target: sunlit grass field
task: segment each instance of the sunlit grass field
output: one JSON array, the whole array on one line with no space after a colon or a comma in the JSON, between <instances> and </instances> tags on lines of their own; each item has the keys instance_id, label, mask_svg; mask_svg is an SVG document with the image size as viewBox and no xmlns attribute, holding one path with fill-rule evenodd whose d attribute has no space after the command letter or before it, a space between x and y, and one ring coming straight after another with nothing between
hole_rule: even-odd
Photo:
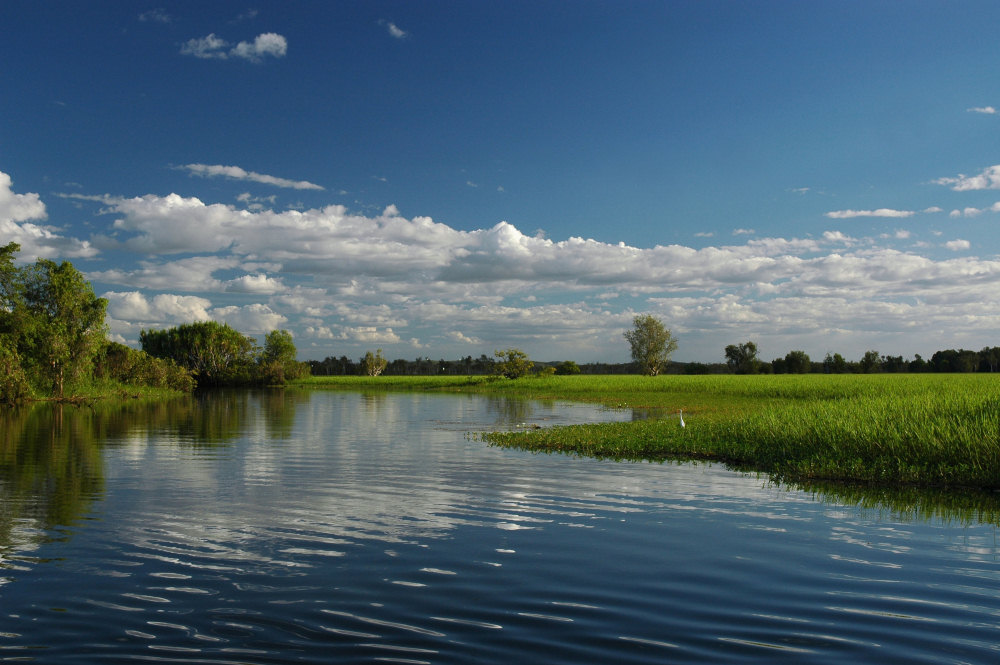
<instances>
[{"instance_id":1,"label":"sunlit grass field","mask_svg":"<svg viewBox=\"0 0 1000 665\"><path fill-rule=\"evenodd\" d=\"M495 445L618 459L706 459L722 461L738 469L766 472L781 480L838 480L877 484L909 484L956 487L1000 488L1000 374L888 374L884 375L638 376L573 376L490 381L483 377L314 377L304 384L319 387L361 390L422 390L488 393L523 398L597 402L610 407L648 408L659 416L642 421L489 433L485 438ZM682 408L686 427L681 428L678 413Z\"/></svg>"}]
</instances>

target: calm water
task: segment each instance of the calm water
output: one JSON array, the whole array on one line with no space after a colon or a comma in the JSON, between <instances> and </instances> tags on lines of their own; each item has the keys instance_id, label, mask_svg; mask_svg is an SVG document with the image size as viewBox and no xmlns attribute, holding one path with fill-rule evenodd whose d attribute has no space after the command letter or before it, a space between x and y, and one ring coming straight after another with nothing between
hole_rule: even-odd
<instances>
[{"instance_id":1,"label":"calm water","mask_svg":"<svg viewBox=\"0 0 1000 665\"><path fill-rule=\"evenodd\" d=\"M49 407L0 415L0 659L61 663L170 662L199 663L705 663L996 663L1000 658L1000 570L994 506L969 508L966 499L906 497L890 509L867 496L849 500L771 486L763 479L731 472L719 466L619 463L489 448L467 432L500 427L623 419L633 415L583 406L496 401L478 397L273 392L237 393L168 405L95 410Z\"/></svg>"}]
</instances>

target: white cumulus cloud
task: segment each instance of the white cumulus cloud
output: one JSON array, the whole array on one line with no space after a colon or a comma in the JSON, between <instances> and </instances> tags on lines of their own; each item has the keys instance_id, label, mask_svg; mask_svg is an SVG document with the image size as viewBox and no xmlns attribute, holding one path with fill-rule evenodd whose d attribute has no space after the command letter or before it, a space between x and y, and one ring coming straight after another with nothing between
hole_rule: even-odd
<instances>
[{"instance_id":1,"label":"white cumulus cloud","mask_svg":"<svg viewBox=\"0 0 1000 665\"><path fill-rule=\"evenodd\" d=\"M60 257L94 257L99 251L88 241L67 237L56 227L35 223L45 221L48 217L46 207L37 193L21 194L14 192L12 178L6 173L0 171L0 244L15 242L21 246L20 260L32 260L37 257L47 258Z\"/></svg>"},{"instance_id":2,"label":"white cumulus cloud","mask_svg":"<svg viewBox=\"0 0 1000 665\"><path fill-rule=\"evenodd\" d=\"M180 51L181 55L189 55L203 59L223 59L236 58L258 63L266 56L278 58L285 56L287 52L287 41L284 36L274 33L263 33L259 35L251 42L242 41L234 46L229 42L212 33L204 37L191 39L182 45Z\"/></svg>"},{"instance_id":3,"label":"white cumulus cloud","mask_svg":"<svg viewBox=\"0 0 1000 665\"><path fill-rule=\"evenodd\" d=\"M1000 165L995 165L984 169L981 173L971 176L967 176L963 174L953 177L943 177L933 181L936 184L949 186L953 191L970 191L992 189L1000 189Z\"/></svg>"},{"instance_id":4,"label":"white cumulus cloud","mask_svg":"<svg viewBox=\"0 0 1000 665\"><path fill-rule=\"evenodd\" d=\"M873 210L853 210L849 209L845 210L832 211L825 213L825 216L834 219L847 219L861 217L905 218L913 216L915 212L906 210L899 210L884 208Z\"/></svg>"}]
</instances>

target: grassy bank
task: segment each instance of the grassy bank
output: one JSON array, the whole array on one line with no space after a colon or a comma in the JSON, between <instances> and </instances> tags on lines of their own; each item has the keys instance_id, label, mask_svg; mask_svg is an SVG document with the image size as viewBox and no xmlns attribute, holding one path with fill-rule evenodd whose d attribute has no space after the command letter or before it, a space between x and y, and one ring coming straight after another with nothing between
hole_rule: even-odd
<instances>
[{"instance_id":1,"label":"grassy bank","mask_svg":"<svg viewBox=\"0 0 1000 665\"><path fill-rule=\"evenodd\" d=\"M976 374L948 375L919 375L637 376L579 376L490 381L480 377L445 377L311 378L305 385L356 390L419 390L475 392L536 399L560 399L595 402L609 406L660 409L663 416L645 421L492 433L485 437L495 445L621 459L712 459L740 469L766 472L787 481L820 479L869 483L959 487L1000 488L1000 375ZM676 413L683 408L687 427L681 428Z\"/></svg>"}]
</instances>

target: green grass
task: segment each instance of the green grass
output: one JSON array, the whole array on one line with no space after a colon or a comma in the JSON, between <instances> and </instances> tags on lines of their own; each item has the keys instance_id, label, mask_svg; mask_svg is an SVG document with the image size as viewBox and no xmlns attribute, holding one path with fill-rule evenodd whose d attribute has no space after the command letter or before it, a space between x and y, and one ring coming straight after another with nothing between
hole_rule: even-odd
<instances>
[{"instance_id":1,"label":"green grass","mask_svg":"<svg viewBox=\"0 0 1000 665\"><path fill-rule=\"evenodd\" d=\"M484 437L494 445L620 459L705 459L721 461L737 469L770 473L778 481L832 480L878 484L1000 488L1000 375L979 374L961 375L923 374L907 375L658 376L577 376L490 381L482 377L445 377L311 378L305 385L356 390L423 390L489 393L529 399L559 399L594 402L610 406L661 410L664 416L644 421L490 433ZM682 429L675 414L683 408L687 427Z\"/></svg>"}]
</instances>

